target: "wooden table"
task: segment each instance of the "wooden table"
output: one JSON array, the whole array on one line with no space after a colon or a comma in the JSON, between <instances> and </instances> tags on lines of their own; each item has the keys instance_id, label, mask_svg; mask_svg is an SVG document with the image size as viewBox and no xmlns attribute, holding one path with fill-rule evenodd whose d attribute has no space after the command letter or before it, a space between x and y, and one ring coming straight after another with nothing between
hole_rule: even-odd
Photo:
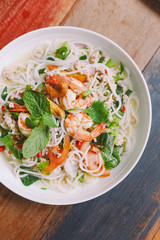
<instances>
[{"instance_id":1,"label":"wooden table","mask_svg":"<svg viewBox=\"0 0 160 240\"><path fill-rule=\"evenodd\" d=\"M153 117L151 133L147 146L139 162L129 176L117 186L107 193L93 200L84 203L71 206L52 206L35 203L18 196L0 184L0 239L7 240L22 240L35 239L48 240L52 239L57 240L88 240L92 239L115 240L160 240L160 139L160 78L160 2L157 0L123 0L119 1L113 0L47 0L0 0L0 48L15 38L26 32L43 27L59 25L69 25L87 28L98 32L110 38L126 50L139 66L145 77L150 90L153 109Z\"/></svg>"}]
</instances>

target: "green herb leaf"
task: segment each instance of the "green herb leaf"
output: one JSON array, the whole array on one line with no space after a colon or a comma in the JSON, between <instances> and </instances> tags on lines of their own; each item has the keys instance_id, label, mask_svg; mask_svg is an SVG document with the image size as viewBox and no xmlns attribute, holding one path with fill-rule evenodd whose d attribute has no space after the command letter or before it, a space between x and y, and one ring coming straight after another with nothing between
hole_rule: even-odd
<instances>
[{"instance_id":1,"label":"green herb leaf","mask_svg":"<svg viewBox=\"0 0 160 240\"><path fill-rule=\"evenodd\" d=\"M6 136L0 139L8 149L10 152L11 150L11 152L17 159L21 160L23 157L22 152L14 146L13 147L14 143L14 142L11 136L12 135L6 135Z\"/></svg>"},{"instance_id":2,"label":"green herb leaf","mask_svg":"<svg viewBox=\"0 0 160 240\"><path fill-rule=\"evenodd\" d=\"M88 88L86 91L82 93L82 98L85 99L91 92L90 88L89 90Z\"/></svg>"},{"instance_id":3,"label":"green herb leaf","mask_svg":"<svg viewBox=\"0 0 160 240\"><path fill-rule=\"evenodd\" d=\"M101 155L105 163L105 167L108 169L110 169L114 168L118 165L120 161L117 159L112 155L110 155L110 151L106 148L102 148L100 149L101 151Z\"/></svg>"},{"instance_id":4,"label":"green herb leaf","mask_svg":"<svg viewBox=\"0 0 160 240\"><path fill-rule=\"evenodd\" d=\"M55 59L53 57L49 57L45 60L55 61Z\"/></svg>"},{"instance_id":5,"label":"green herb leaf","mask_svg":"<svg viewBox=\"0 0 160 240\"><path fill-rule=\"evenodd\" d=\"M123 145L121 146L114 146L112 154L116 159L120 161L121 156L123 152Z\"/></svg>"},{"instance_id":6,"label":"green herb leaf","mask_svg":"<svg viewBox=\"0 0 160 240\"><path fill-rule=\"evenodd\" d=\"M47 161L39 163L37 166L40 171L42 171L46 169L49 163L49 160L47 160Z\"/></svg>"},{"instance_id":7,"label":"green herb leaf","mask_svg":"<svg viewBox=\"0 0 160 240\"><path fill-rule=\"evenodd\" d=\"M108 147L106 148L110 151L114 143L115 137L116 136L114 136L109 133L104 133L100 134L96 139L96 142L93 143L96 145L102 146L104 147Z\"/></svg>"},{"instance_id":8,"label":"green herb leaf","mask_svg":"<svg viewBox=\"0 0 160 240\"><path fill-rule=\"evenodd\" d=\"M109 109L106 109L105 104L104 106L104 102L97 101L93 103L90 108L84 110L91 118L93 121L97 123L108 122L109 113Z\"/></svg>"},{"instance_id":9,"label":"green herb leaf","mask_svg":"<svg viewBox=\"0 0 160 240\"><path fill-rule=\"evenodd\" d=\"M13 101L19 105L22 105L23 107L24 103L23 99L19 99L15 98L14 99Z\"/></svg>"},{"instance_id":10,"label":"green herb leaf","mask_svg":"<svg viewBox=\"0 0 160 240\"><path fill-rule=\"evenodd\" d=\"M23 154L24 157L27 158L35 156L43 149L44 149L47 144L49 140L49 130L48 126L44 125L42 125L33 129L30 136L27 138L28 139L24 142L22 150Z\"/></svg>"},{"instance_id":11,"label":"green herb leaf","mask_svg":"<svg viewBox=\"0 0 160 240\"><path fill-rule=\"evenodd\" d=\"M122 62L120 62L120 73L121 75L124 70L124 66Z\"/></svg>"},{"instance_id":12,"label":"green herb leaf","mask_svg":"<svg viewBox=\"0 0 160 240\"><path fill-rule=\"evenodd\" d=\"M29 186L38 180L42 179L36 176L32 175L32 172L36 172L38 171L33 171L31 168L22 166L20 168L25 170L25 169L31 172L31 174L27 173L27 175L28 176L22 177L20 178L22 183L24 184L22 185ZM26 173L22 171L18 173L20 174L18 175L21 175L26 174Z\"/></svg>"},{"instance_id":13,"label":"green herb leaf","mask_svg":"<svg viewBox=\"0 0 160 240\"><path fill-rule=\"evenodd\" d=\"M46 73L45 72L45 68L41 69L38 70L39 75L42 74Z\"/></svg>"},{"instance_id":14,"label":"green herb leaf","mask_svg":"<svg viewBox=\"0 0 160 240\"><path fill-rule=\"evenodd\" d=\"M83 49L90 49L87 47L83 47Z\"/></svg>"},{"instance_id":15,"label":"green herb leaf","mask_svg":"<svg viewBox=\"0 0 160 240\"><path fill-rule=\"evenodd\" d=\"M64 42L62 47L58 49L57 48L55 55L56 53L56 57L61 58L59 59L65 60L66 58L70 53L70 49L67 41L65 42Z\"/></svg>"},{"instance_id":16,"label":"green herb leaf","mask_svg":"<svg viewBox=\"0 0 160 240\"><path fill-rule=\"evenodd\" d=\"M107 61L106 66L110 68L111 68L116 66L112 59L111 58Z\"/></svg>"},{"instance_id":17,"label":"green herb leaf","mask_svg":"<svg viewBox=\"0 0 160 240\"><path fill-rule=\"evenodd\" d=\"M83 55L79 57L79 60L86 60L87 59L87 55Z\"/></svg>"},{"instance_id":18,"label":"green herb leaf","mask_svg":"<svg viewBox=\"0 0 160 240\"><path fill-rule=\"evenodd\" d=\"M128 89L125 93L128 97L132 94L132 90Z\"/></svg>"},{"instance_id":19,"label":"green herb leaf","mask_svg":"<svg viewBox=\"0 0 160 240\"><path fill-rule=\"evenodd\" d=\"M123 93L123 87L117 84L117 87L116 92L118 95Z\"/></svg>"},{"instance_id":20,"label":"green herb leaf","mask_svg":"<svg viewBox=\"0 0 160 240\"><path fill-rule=\"evenodd\" d=\"M44 94L34 91L30 90L29 91L25 91L23 98L24 101L27 108L31 114L32 116L36 117L40 117L46 112L50 114L51 113L50 109L50 105L48 100L47 99Z\"/></svg>"},{"instance_id":21,"label":"green herb leaf","mask_svg":"<svg viewBox=\"0 0 160 240\"><path fill-rule=\"evenodd\" d=\"M105 58L106 57L101 57L98 62L99 63L103 63Z\"/></svg>"},{"instance_id":22,"label":"green herb leaf","mask_svg":"<svg viewBox=\"0 0 160 240\"><path fill-rule=\"evenodd\" d=\"M57 127L57 126L54 121L52 117L52 114L44 113L42 116L41 121L45 124L53 128Z\"/></svg>"},{"instance_id":23,"label":"green herb leaf","mask_svg":"<svg viewBox=\"0 0 160 240\"><path fill-rule=\"evenodd\" d=\"M35 119L30 117L31 118L27 117L25 120L25 122L26 126L32 129L36 127L38 127L41 122L39 119Z\"/></svg>"},{"instance_id":24,"label":"green herb leaf","mask_svg":"<svg viewBox=\"0 0 160 240\"><path fill-rule=\"evenodd\" d=\"M5 101L6 98L8 94L7 91L7 86L5 86L1 94L1 98Z\"/></svg>"}]
</instances>

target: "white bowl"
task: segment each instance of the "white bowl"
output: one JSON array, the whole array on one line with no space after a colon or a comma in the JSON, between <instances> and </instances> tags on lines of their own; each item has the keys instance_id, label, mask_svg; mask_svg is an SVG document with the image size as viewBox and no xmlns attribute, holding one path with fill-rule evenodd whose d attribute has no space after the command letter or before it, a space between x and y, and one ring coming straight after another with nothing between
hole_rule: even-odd
<instances>
[{"instance_id":1,"label":"white bowl","mask_svg":"<svg viewBox=\"0 0 160 240\"><path fill-rule=\"evenodd\" d=\"M27 54L39 43L48 40L61 39L68 40L72 40L91 43L95 46L99 47L112 58L117 61L122 61L125 66L129 69L132 81L133 88L140 101L139 112L139 123L136 130L136 140L134 145L127 155L127 157L122 158L121 163L115 169L111 171L111 177L101 179L95 183L81 187L70 193L55 192L50 190L43 191L34 184L29 187L24 187L19 179L15 178L6 158L2 152L0 158L1 165L0 170L0 182L12 191L21 196L30 200L46 204L63 205L79 203L95 198L107 192L119 183L128 175L138 162L145 148L149 136L151 124L151 102L149 92L144 78L141 72L135 63L125 51L112 41L101 35L85 29L73 27L50 27L33 31L21 36L10 43L0 51L0 74L5 66L12 64L22 58Z\"/></svg>"}]
</instances>

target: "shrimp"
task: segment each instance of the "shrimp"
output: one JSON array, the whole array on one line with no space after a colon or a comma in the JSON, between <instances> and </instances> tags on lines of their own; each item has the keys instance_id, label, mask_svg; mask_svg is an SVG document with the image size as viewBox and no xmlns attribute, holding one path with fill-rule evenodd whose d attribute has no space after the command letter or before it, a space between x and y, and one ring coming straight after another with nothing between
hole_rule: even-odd
<instances>
[{"instance_id":1,"label":"shrimp","mask_svg":"<svg viewBox=\"0 0 160 240\"><path fill-rule=\"evenodd\" d=\"M63 82L66 82L71 89L75 91L82 92L86 91L87 89L86 85L80 81L72 77L62 76L56 75L52 75L54 76L50 76L46 81L46 84L49 85L58 85Z\"/></svg>"},{"instance_id":2,"label":"shrimp","mask_svg":"<svg viewBox=\"0 0 160 240\"><path fill-rule=\"evenodd\" d=\"M52 171L63 163L66 159L68 155L70 146L70 137L67 135L65 135L64 140L63 147L63 151L61 148L59 152L61 152L61 156L59 157L55 155L57 154L59 149L58 150L57 146L53 146L49 151L48 153L48 157L50 162L46 169L42 172L48 173Z\"/></svg>"},{"instance_id":3,"label":"shrimp","mask_svg":"<svg viewBox=\"0 0 160 240\"><path fill-rule=\"evenodd\" d=\"M91 147L87 153L87 158L88 162L87 169L89 170L93 170L93 171L97 169L99 167L101 168L98 171L94 172L94 174L98 174L102 172L104 172L98 177L105 177L110 176L110 174L109 170L106 169L104 165L104 162L100 153L101 152L99 148L97 146L91 145ZM85 142L81 145L80 150L83 152L85 152L87 149L89 145L89 142ZM85 163L85 160L84 161ZM101 167L100 166L101 164Z\"/></svg>"},{"instance_id":4,"label":"shrimp","mask_svg":"<svg viewBox=\"0 0 160 240\"><path fill-rule=\"evenodd\" d=\"M28 117L30 117L30 114L26 113L20 113L18 119L18 125L19 129L22 133L24 136L28 137L31 133L32 129L27 127L25 123L25 119Z\"/></svg>"},{"instance_id":5,"label":"shrimp","mask_svg":"<svg viewBox=\"0 0 160 240\"><path fill-rule=\"evenodd\" d=\"M60 105L61 105L64 110L75 108L81 108L85 109L90 105L91 101L90 97L88 96L84 99L83 99L81 94L80 94L77 99L77 97L75 92L74 92L70 89L68 89L67 93L63 98L59 98Z\"/></svg>"},{"instance_id":6,"label":"shrimp","mask_svg":"<svg viewBox=\"0 0 160 240\"><path fill-rule=\"evenodd\" d=\"M93 131L90 132L86 130L86 129L90 128L93 124L93 122L91 118L85 113L80 113L76 114L70 113L66 119L65 122L68 133L77 140L86 142L90 142L90 141L98 136L104 131L106 124L107 123L101 123L95 127Z\"/></svg>"}]
</instances>

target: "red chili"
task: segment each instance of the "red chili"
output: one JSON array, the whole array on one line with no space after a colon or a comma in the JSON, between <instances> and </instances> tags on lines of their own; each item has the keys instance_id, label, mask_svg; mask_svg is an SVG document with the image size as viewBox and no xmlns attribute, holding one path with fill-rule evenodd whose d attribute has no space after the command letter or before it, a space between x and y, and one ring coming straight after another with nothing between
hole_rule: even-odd
<instances>
[{"instance_id":1,"label":"red chili","mask_svg":"<svg viewBox=\"0 0 160 240\"><path fill-rule=\"evenodd\" d=\"M77 148L80 149L83 143L82 141L78 141L77 144Z\"/></svg>"},{"instance_id":2,"label":"red chili","mask_svg":"<svg viewBox=\"0 0 160 240\"><path fill-rule=\"evenodd\" d=\"M0 152L3 152L5 150L5 146L0 146Z\"/></svg>"},{"instance_id":3,"label":"red chili","mask_svg":"<svg viewBox=\"0 0 160 240\"><path fill-rule=\"evenodd\" d=\"M126 109L124 105L123 105L121 109L119 110L122 112L124 112Z\"/></svg>"},{"instance_id":4,"label":"red chili","mask_svg":"<svg viewBox=\"0 0 160 240\"><path fill-rule=\"evenodd\" d=\"M105 68L105 74L108 74L107 70Z\"/></svg>"},{"instance_id":5,"label":"red chili","mask_svg":"<svg viewBox=\"0 0 160 240\"><path fill-rule=\"evenodd\" d=\"M37 157L42 157L42 149L37 155Z\"/></svg>"},{"instance_id":6,"label":"red chili","mask_svg":"<svg viewBox=\"0 0 160 240\"><path fill-rule=\"evenodd\" d=\"M10 151L8 151L8 154L12 154L12 152Z\"/></svg>"},{"instance_id":7,"label":"red chili","mask_svg":"<svg viewBox=\"0 0 160 240\"><path fill-rule=\"evenodd\" d=\"M21 143L17 145L17 148L21 150L22 150L23 144L24 143Z\"/></svg>"},{"instance_id":8,"label":"red chili","mask_svg":"<svg viewBox=\"0 0 160 240\"><path fill-rule=\"evenodd\" d=\"M5 112L5 105L3 105L2 104L1 111Z\"/></svg>"},{"instance_id":9,"label":"red chili","mask_svg":"<svg viewBox=\"0 0 160 240\"><path fill-rule=\"evenodd\" d=\"M16 137L14 138L13 139L14 142L18 142L18 140Z\"/></svg>"}]
</instances>

